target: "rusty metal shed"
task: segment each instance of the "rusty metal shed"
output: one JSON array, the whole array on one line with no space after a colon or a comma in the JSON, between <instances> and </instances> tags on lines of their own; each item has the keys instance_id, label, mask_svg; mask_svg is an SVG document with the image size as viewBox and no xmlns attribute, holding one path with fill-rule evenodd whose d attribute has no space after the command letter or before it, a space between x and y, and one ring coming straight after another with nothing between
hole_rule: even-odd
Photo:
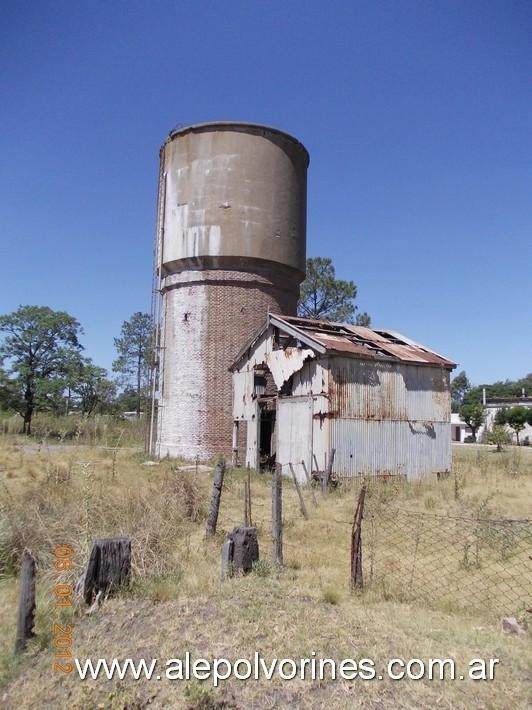
<instances>
[{"instance_id":1,"label":"rusty metal shed","mask_svg":"<svg viewBox=\"0 0 532 710\"><path fill-rule=\"evenodd\" d=\"M361 476L398 475L413 479L445 472L451 469L450 405L450 373L456 363L394 331L375 329L348 324L269 314L265 324L244 346L230 368L233 374L233 458L254 468L279 463L294 466L298 478L304 479L304 465L308 471L324 469L331 451L336 449L332 472L340 479Z\"/></svg>"}]
</instances>

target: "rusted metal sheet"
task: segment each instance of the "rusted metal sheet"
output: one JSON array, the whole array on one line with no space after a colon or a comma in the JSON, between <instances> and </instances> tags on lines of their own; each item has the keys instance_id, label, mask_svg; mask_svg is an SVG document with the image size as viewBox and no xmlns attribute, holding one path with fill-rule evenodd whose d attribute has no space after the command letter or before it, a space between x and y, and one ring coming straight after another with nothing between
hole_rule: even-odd
<instances>
[{"instance_id":1,"label":"rusted metal sheet","mask_svg":"<svg viewBox=\"0 0 532 710\"><path fill-rule=\"evenodd\" d=\"M448 422L450 414L450 389L448 372L440 368L431 368L378 361L363 361L347 357L330 358L329 386L330 417L337 419L393 420L402 421L432 421Z\"/></svg>"},{"instance_id":2,"label":"rusted metal sheet","mask_svg":"<svg viewBox=\"0 0 532 710\"><path fill-rule=\"evenodd\" d=\"M391 359L408 362L414 362L426 364L436 364L452 369L456 364L429 349L409 339L397 332L339 323L283 316L283 320L295 327L302 333L308 334L318 343L326 347L329 352L344 352L350 356L368 359Z\"/></svg>"},{"instance_id":3,"label":"rusted metal sheet","mask_svg":"<svg viewBox=\"0 0 532 710\"><path fill-rule=\"evenodd\" d=\"M450 423L444 422L377 421L358 419L334 419L329 422L330 436L330 448L336 448L333 470L340 477L392 475L406 476L409 480L451 470L451 440Z\"/></svg>"},{"instance_id":4,"label":"rusted metal sheet","mask_svg":"<svg viewBox=\"0 0 532 710\"><path fill-rule=\"evenodd\" d=\"M316 332L312 332L312 336L329 350L337 352L344 352L356 356L372 359L376 357L376 354L363 345L354 342L344 337L340 336Z\"/></svg>"},{"instance_id":5,"label":"rusted metal sheet","mask_svg":"<svg viewBox=\"0 0 532 710\"><path fill-rule=\"evenodd\" d=\"M387 339L374 330L368 327L362 326L357 326L349 324L346 324L346 328L360 338L367 340L378 342L387 342Z\"/></svg>"},{"instance_id":6,"label":"rusted metal sheet","mask_svg":"<svg viewBox=\"0 0 532 710\"><path fill-rule=\"evenodd\" d=\"M380 330L379 333L385 333L388 339L398 340L405 344L421 350L424 352L436 357L440 361L445 361L451 363L452 365L456 365L456 363L450 361L439 353L415 341L396 331L387 329L388 330Z\"/></svg>"},{"instance_id":7,"label":"rusted metal sheet","mask_svg":"<svg viewBox=\"0 0 532 710\"><path fill-rule=\"evenodd\" d=\"M412 349L404 346L386 342L386 343L382 345L382 352L403 361L414 362L428 362L425 357L421 355L419 351L413 353Z\"/></svg>"},{"instance_id":8,"label":"rusted metal sheet","mask_svg":"<svg viewBox=\"0 0 532 710\"><path fill-rule=\"evenodd\" d=\"M421 363L436 364L442 364L442 358L434 354L423 349L411 346L391 343L387 343L382 347L386 352L400 360L405 361L409 361Z\"/></svg>"}]
</instances>

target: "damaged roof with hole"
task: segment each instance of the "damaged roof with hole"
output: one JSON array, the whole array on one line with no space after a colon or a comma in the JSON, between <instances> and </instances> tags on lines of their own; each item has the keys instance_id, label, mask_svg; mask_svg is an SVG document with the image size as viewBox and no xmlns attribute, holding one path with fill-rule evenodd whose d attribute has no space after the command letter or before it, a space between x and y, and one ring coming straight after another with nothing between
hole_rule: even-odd
<instances>
[{"instance_id":1,"label":"damaged roof with hole","mask_svg":"<svg viewBox=\"0 0 532 710\"><path fill-rule=\"evenodd\" d=\"M299 317L269 314L266 323L241 350L230 369L235 370L241 360L269 327L273 326L321 354L339 355L363 359L393 361L414 364L435 365L449 369L456 367L456 363L395 331L382 329L376 329L344 323L338 323Z\"/></svg>"}]
</instances>

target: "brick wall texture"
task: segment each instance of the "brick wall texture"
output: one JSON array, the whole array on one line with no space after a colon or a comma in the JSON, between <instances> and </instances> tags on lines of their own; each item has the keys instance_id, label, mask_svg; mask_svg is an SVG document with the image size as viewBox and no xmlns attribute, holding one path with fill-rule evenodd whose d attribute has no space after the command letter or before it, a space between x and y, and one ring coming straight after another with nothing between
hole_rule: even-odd
<instances>
[{"instance_id":1,"label":"brick wall texture","mask_svg":"<svg viewBox=\"0 0 532 710\"><path fill-rule=\"evenodd\" d=\"M295 315L299 290L299 279L296 272L272 265L258 271L212 269L182 272L168 277L163 283L163 319L156 449L159 456L181 457L190 460L197 458L207 460L222 453L230 457L232 442L232 376L228 369L242 347L254 332L262 326L269 311L280 314Z\"/></svg>"}]
</instances>

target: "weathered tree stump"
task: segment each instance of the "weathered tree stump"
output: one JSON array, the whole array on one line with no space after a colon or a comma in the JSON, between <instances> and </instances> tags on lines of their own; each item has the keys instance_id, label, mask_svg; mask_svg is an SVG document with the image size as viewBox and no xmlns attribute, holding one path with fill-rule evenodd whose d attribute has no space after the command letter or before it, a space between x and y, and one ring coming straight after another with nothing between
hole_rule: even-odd
<instances>
[{"instance_id":1,"label":"weathered tree stump","mask_svg":"<svg viewBox=\"0 0 532 710\"><path fill-rule=\"evenodd\" d=\"M247 575L252 569L253 563L259 560L259 549L256 528L250 527L236 527L227 537L222 550L222 577L228 576L232 576L240 571Z\"/></svg>"},{"instance_id":2,"label":"weathered tree stump","mask_svg":"<svg viewBox=\"0 0 532 710\"><path fill-rule=\"evenodd\" d=\"M36 604L35 597L35 587L36 561L29 550L25 549L22 556L20 582L20 590L15 649L16 654L21 653L26 647L28 639L34 637L34 621Z\"/></svg>"},{"instance_id":3,"label":"weathered tree stump","mask_svg":"<svg viewBox=\"0 0 532 710\"><path fill-rule=\"evenodd\" d=\"M86 603L91 604L99 593L104 597L121 586L128 584L131 572L131 540L126 537L117 537L115 538L100 539L94 541L91 553L85 574L83 596Z\"/></svg>"}]
</instances>

